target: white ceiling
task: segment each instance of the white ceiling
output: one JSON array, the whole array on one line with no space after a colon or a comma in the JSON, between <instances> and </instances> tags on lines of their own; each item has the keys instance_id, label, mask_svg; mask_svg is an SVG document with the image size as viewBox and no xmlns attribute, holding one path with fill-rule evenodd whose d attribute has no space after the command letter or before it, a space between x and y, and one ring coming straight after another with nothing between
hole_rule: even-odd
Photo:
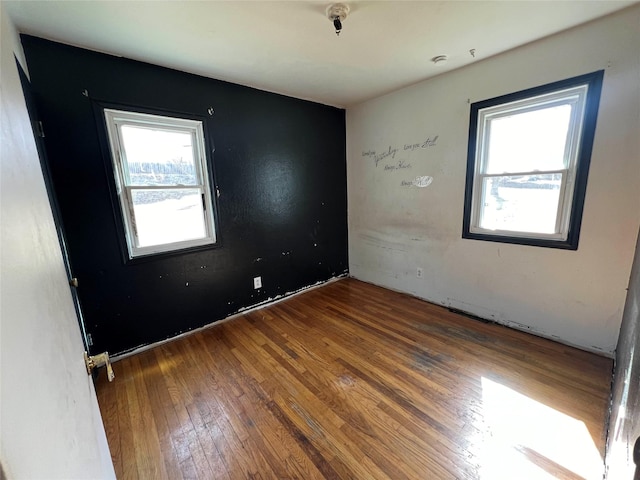
<instances>
[{"instance_id":1,"label":"white ceiling","mask_svg":"<svg viewBox=\"0 0 640 480\"><path fill-rule=\"evenodd\" d=\"M35 1L2 1L9 15L20 32L109 53L335 106L345 107L499 53L600 17L638 2L626 1L345 1L351 11L338 38L325 12L330 2L315 1ZM440 54L448 55L449 61L435 65L429 59ZM475 58L469 53L475 48Z\"/></svg>"}]
</instances>

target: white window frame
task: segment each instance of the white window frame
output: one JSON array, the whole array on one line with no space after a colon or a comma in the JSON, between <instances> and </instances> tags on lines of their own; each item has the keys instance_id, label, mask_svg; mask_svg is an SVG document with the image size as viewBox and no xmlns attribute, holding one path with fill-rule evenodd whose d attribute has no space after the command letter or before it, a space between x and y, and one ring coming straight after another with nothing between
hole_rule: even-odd
<instances>
[{"instance_id":1,"label":"white window frame","mask_svg":"<svg viewBox=\"0 0 640 480\"><path fill-rule=\"evenodd\" d=\"M121 211L129 257L131 259L138 257L215 244L216 238L212 192L209 179L210 173L207 162L203 123L202 121L151 114L105 108L104 113L106 123L116 188ZM192 185L133 186L130 182L125 150L120 129L124 126L151 127L161 130L191 134L197 183ZM203 219L205 227L205 236L201 238L148 246L139 247L131 192L135 190L171 190L173 189L191 189L198 190L203 200Z\"/></svg>"},{"instance_id":2,"label":"white window frame","mask_svg":"<svg viewBox=\"0 0 640 480\"><path fill-rule=\"evenodd\" d=\"M588 85L575 87L482 109L478 111L478 130L476 150L471 222L470 231L474 233L544 239L567 240L578 157ZM492 120L507 116L555 107L563 105L572 106L564 155L564 168L553 170L538 169L527 171L508 171L496 173L486 173L491 130L490 125ZM520 176L546 174L560 174L562 179L557 210L555 232L549 233L487 229L480 226L483 214L482 205L484 179L491 177Z\"/></svg>"},{"instance_id":3,"label":"white window frame","mask_svg":"<svg viewBox=\"0 0 640 480\"><path fill-rule=\"evenodd\" d=\"M604 70L595 72L487 100L473 103L471 106L462 238L576 250L578 246L579 235L585 198L588 173L595 134L600 97L604 75ZM562 165L553 170L544 168L522 171L488 172L488 168L492 120L507 116L555 107L569 104L571 111ZM548 174L559 174L561 179L555 227L553 233L530 231L482 228L483 201L485 180L489 178Z\"/></svg>"}]
</instances>

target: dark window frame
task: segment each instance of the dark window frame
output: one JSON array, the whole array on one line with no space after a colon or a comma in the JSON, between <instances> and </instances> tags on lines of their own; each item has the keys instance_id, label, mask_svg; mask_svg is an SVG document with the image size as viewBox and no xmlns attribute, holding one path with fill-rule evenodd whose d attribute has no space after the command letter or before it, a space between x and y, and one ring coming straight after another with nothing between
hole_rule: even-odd
<instances>
[{"instance_id":1,"label":"dark window frame","mask_svg":"<svg viewBox=\"0 0 640 480\"><path fill-rule=\"evenodd\" d=\"M464 206L462 238L478 240L573 250L577 250L584 206L589 169L597 121L604 70L590 73L478 102L471 103ZM478 126L479 110L526 99L578 86L588 85L585 103L585 108L576 166L575 183L570 208L567 239L534 238L516 234L510 235L471 232L472 208L474 197L474 181L476 169L476 150L478 146Z\"/></svg>"},{"instance_id":2,"label":"dark window frame","mask_svg":"<svg viewBox=\"0 0 640 480\"><path fill-rule=\"evenodd\" d=\"M180 111L114 102L106 100L92 99L92 106L106 176L115 225L117 232L119 249L123 264L132 265L190 253L220 248L223 247L219 216L218 187L214 157L215 148L211 134L209 119L206 115L190 112ZM171 117L202 122L204 134L206 172L211 192L211 198L213 221L213 228L215 232L215 243L164 251L131 257L127 241L127 231L124 221L124 214L118 195L111 149L109 137L107 131L107 124L104 114L104 109L113 109L138 113Z\"/></svg>"}]
</instances>

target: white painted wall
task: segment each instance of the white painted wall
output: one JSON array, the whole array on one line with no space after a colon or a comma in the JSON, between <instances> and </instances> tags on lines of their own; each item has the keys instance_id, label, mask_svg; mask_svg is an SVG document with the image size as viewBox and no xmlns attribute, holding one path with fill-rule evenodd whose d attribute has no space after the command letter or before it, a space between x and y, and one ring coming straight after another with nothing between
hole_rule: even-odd
<instances>
[{"instance_id":1,"label":"white painted wall","mask_svg":"<svg viewBox=\"0 0 640 480\"><path fill-rule=\"evenodd\" d=\"M352 277L408 293L569 344L611 356L615 350L640 218L640 9L639 5L613 15L482 61L482 52L476 51L477 63L347 109L347 142L350 270ZM606 69L578 251L570 251L461 239L470 103L598 70ZM420 176L434 177L429 187L401 186ZM386 152L397 147L396 155L379 160L378 167L366 152ZM420 143L438 136L435 146L404 151L404 145ZM411 168L385 170L385 166L398 167L400 161ZM416 278L416 266L424 269L423 279Z\"/></svg>"},{"instance_id":2,"label":"white painted wall","mask_svg":"<svg viewBox=\"0 0 640 480\"><path fill-rule=\"evenodd\" d=\"M23 58L16 31L4 11L4 4L0 3L1 96L0 139L0 224L1 228L0 313L0 460L8 479L98 479L115 477L92 381L87 375L83 361L83 347L54 225L13 55Z\"/></svg>"}]
</instances>

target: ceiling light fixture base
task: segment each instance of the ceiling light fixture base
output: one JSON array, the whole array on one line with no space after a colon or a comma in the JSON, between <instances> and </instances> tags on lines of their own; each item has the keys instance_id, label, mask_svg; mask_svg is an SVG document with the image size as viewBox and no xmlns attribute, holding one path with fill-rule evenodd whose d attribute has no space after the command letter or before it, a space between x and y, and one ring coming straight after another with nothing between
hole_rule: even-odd
<instances>
[{"instance_id":1,"label":"ceiling light fixture base","mask_svg":"<svg viewBox=\"0 0 640 480\"><path fill-rule=\"evenodd\" d=\"M333 22L336 34L339 35L342 29L342 22L346 19L348 15L350 10L349 6L341 3L331 4L327 9L326 12L327 17Z\"/></svg>"}]
</instances>

